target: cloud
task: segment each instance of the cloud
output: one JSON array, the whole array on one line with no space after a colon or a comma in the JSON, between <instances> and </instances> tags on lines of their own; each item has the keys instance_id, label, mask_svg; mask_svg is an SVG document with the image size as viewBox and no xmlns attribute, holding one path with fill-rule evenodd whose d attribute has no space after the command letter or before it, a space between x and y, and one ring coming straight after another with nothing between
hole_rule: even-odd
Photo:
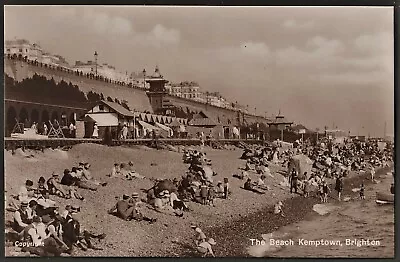
<instances>
[{"instance_id":1,"label":"cloud","mask_svg":"<svg viewBox=\"0 0 400 262\"><path fill-rule=\"evenodd\" d=\"M389 73L382 71L376 70L367 73L363 72L350 71L338 74L332 73L324 73L313 76L320 82L323 82L331 84L345 85L358 86L364 87L365 86L374 86L378 88L386 89L388 87L393 86L387 82L391 77ZM361 92L366 92L365 90ZM353 92L355 89L352 89Z\"/></svg>"},{"instance_id":2,"label":"cloud","mask_svg":"<svg viewBox=\"0 0 400 262\"><path fill-rule=\"evenodd\" d=\"M353 45L356 49L363 52L372 53L393 52L393 34L388 32L379 32L381 33L373 34L364 34L359 36L354 40Z\"/></svg>"},{"instance_id":3,"label":"cloud","mask_svg":"<svg viewBox=\"0 0 400 262\"><path fill-rule=\"evenodd\" d=\"M344 44L338 40L331 40L318 36L316 36L308 40L306 44L307 48L301 49L297 47L293 46L276 50L275 57L277 65L282 66L289 66L302 67L306 66L311 67L318 69L326 68L333 65L340 59L339 55L345 48Z\"/></svg>"},{"instance_id":4,"label":"cloud","mask_svg":"<svg viewBox=\"0 0 400 262\"><path fill-rule=\"evenodd\" d=\"M104 12L97 11L90 9L85 8L83 11L83 18L82 16L83 24L85 25L99 34L127 35L129 35L133 33L132 23L127 19L122 17L116 16L111 16Z\"/></svg>"},{"instance_id":5,"label":"cloud","mask_svg":"<svg viewBox=\"0 0 400 262\"><path fill-rule=\"evenodd\" d=\"M314 21L307 21L302 23L302 22L297 21L293 19L288 19L290 20L286 20L283 24L284 29L285 28L292 29L299 29L306 30L311 29L315 27L315 25Z\"/></svg>"},{"instance_id":6,"label":"cloud","mask_svg":"<svg viewBox=\"0 0 400 262\"><path fill-rule=\"evenodd\" d=\"M172 28L167 28L161 24L157 24L150 32L135 33L132 40L135 44L139 44L147 46L152 46L158 48L165 46L178 45L181 39L181 35L179 30Z\"/></svg>"},{"instance_id":7,"label":"cloud","mask_svg":"<svg viewBox=\"0 0 400 262\"><path fill-rule=\"evenodd\" d=\"M77 13L77 11L75 8L71 7L62 7L62 8L55 6L54 6L49 9L51 10L49 13L51 17L62 20L67 19L74 19Z\"/></svg>"}]
</instances>

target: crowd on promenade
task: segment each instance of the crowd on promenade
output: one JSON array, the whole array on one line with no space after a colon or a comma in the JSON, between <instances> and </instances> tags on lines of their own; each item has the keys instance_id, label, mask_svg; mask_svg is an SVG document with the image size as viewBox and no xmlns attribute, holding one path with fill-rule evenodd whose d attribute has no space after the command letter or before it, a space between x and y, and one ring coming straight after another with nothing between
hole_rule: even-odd
<instances>
[{"instance_id":1,"label":"crowd on promenade","mask_svg":"<svg viewBox=\"0 0 400 262\"><path fill-rule=\"evenodd\" d=\"M143 192L142 198L140 192L125 193L115 199L116 203L105 211L127 221L145 221L151 224L158 222L154 215L145 214L142 209L147 206L156 212L172 216L185 217L185 213L191 211L189 202L215 207L215 201L230 201L230 196L235 193L229 181L230 177L224 177L222 181L215 181L216 172L212 171L212 162L204 151L194 150L184 150L182 161L189 166L184 175L162 180L142 175L135 171L133 162L125 163L114 163L109 174L100 180L94 179L90 172L91 165L84 161L69 169L64 170L62 176L54 171L49 178L41 177L36 184L27 178L25 185L21 187L18 194L8 201L7 211L14 212L10 235L15 241L34 244L25 246L21 250L41 256L58 256L63 253L72 254L74 249L102 249L94 244L96 239L105 239L105 234L92 232L84 228L78 215L80 211L80 206L67 206L62 210L56 198L84 200L78 190L88 190L94 193L117 179L131 180L140 179L150 179L154 185ZM246 160L245 165L239 173L232 176L244 180L244 185L237 190L245 190L260 194L265 194L272 189L273 184L268 184L268 177L274 176L268 167L275 165L287 168L287 172L281 184L292 192L309 198L310 186L315 185L322 202L326 202L329 191L328 179L336 179L335 189L340 201L343 188L343 179L351 171L358 172L364 169L371 173L372 182L376 168L389 165L393 160L393 144L382 145L376 141L349 141L339 144L335 144L328 140L322 139L316 144L298 141L286 149L279 140L262 146L247 146L241 158ZM211 247L217 242L206 236L198 226L194 225L196 235L195 248L202 256L215 255ZM275 206L273 212L284 216L284 204L280 201ZM365 199L364 186L360 186L360 197ZM251 180L250 171L257 175L257 181ZM298 160L299 155L305 159L311 162ZM303 167L310 164L309 169Z\"/></svg>"}]
</instances>

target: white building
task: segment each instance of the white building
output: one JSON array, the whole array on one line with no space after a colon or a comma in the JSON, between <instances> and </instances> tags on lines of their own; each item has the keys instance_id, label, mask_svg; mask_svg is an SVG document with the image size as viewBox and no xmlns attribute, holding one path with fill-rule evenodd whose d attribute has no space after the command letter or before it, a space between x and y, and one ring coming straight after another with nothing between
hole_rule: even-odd
<instances>
[{"instance_id":1,"label":"white building","mask_svg":"<svg viewBox=\"0 0 400 262\"><path fill-rule=\"evenodd\" d=\"M12 56L14 55L20 58L26 58L27 60L38 61L36 62L54 66L60 66L66 68L71 68L65 58L59 55L55 55L44 52L42 48L37 44L33 43L32 45L28 40L22 39L16 39L14 40L9 40L5 41L4 55L7 56L9 55Z\"/></svg>"},{"instance_id":2,"label":"white building","mask_svg":"<svg viewBox=\"0 0 400 262\"><path fill-rule=\"evenodd\" d=\"M131 81L130 75L129 77L127 73L128 72L124 73L117 71L115 67L110 65L106 63L96 65L96 62L90 60L86 62L76 61L75 65L73 68L74 71L82 71L83 74L96 74L96 69L97 71L97 75L107 78L114 81L121 81L126 83L130 83Z\"/></svg>"},{"instance_id":3,"label":"white building","mask_svg":"<svg viewBox=\"0 0 400 262\"><path fill-rule=\"evenodd\" d=\"M184 98L196 100L200 97L200 93L199 89L200 89L199 85L195 82L183 81L185 82L178 83L174 83L166 85L165 87L168 93L172 95Z\"/></svg>"}]
</instances>

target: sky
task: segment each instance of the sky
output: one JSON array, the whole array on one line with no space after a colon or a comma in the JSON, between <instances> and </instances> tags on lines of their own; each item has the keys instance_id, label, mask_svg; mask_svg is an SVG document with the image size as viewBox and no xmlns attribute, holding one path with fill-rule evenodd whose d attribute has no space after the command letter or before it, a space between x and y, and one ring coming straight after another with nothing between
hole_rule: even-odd
<instances>
[{"instance_id":1,"label":"sky","mask_svg":"<svg viewBox=\"0 0 400 262\"><path fill-rule=\"evenodd\" d=\"M98 52L98 63L110 63L123 72L146 71L151 74L157 64L166 79L173 82L197 81L203 91L218 91L230 101L249 106L249 111L262 115L275 116L280 111L288 119L312 129L336 126L355 135L383 136L385 121L387 134L394 134L394 79L393 8L373 7L191 7L93 6L5 6L5 39L25 38L31 42L40 44L45 51L64 56L72 65L77 60L94 60L94 51Z\"/></svg>"}]
</instances>

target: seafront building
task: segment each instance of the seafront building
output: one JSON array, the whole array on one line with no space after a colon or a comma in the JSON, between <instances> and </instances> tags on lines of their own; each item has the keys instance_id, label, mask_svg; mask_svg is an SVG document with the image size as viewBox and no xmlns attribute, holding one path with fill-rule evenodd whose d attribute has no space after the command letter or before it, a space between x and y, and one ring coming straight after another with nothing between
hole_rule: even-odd
<instances>
[{"instance_id":1,"label":"seafront building","mask_svg":"<svg viewBox=\"0 0 400 262\"><path fill-rule=\"evenodd\" d=\"M76 61L74 66L73 69L75 71L80 71L84 73L82 74L92 74L115 81L118 81L127 83L131 83L133 81L132 80L126 71L125 73L119 71L113 66L106 63L100 64L90 60L86 62Z\"/></svg>"}]
</instances>

